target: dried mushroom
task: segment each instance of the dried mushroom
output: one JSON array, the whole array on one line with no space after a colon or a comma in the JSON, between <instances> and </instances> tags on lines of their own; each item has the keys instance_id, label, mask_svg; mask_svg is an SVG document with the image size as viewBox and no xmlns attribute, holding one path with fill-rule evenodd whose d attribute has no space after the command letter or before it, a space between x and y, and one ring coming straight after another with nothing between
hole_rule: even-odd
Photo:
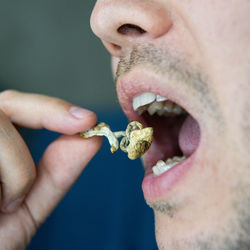
<instances>
[{"instance_id":1,"label":"dried mushroom","mask_svg":"<svg viewBox=\"0 0 250 250\"><path fill-rule=\"evenodd\" d=\"M106 136L111 146L110 150L113 154L119 147L118 138L123 137L120 143L120 147L123 151L128 153L128 158L133 160L143 155L150 147L152 142L153 136L153 128L149 127L143 128L142 124L136 121L134 121L129 123L125 131L112 132L109 126L103 122L99 123L94 127L84 132L80 132L80 136L84 138L88 138L94 136Z\"/></svg>"}]
</instances>

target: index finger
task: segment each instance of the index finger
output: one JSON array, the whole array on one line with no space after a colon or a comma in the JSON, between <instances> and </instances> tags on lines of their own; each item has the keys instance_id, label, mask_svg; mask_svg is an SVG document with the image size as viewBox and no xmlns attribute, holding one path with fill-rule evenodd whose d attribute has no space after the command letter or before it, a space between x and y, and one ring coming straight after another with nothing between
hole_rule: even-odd
<instances>
[{"instance_id":1,"label":"index finger","mask_svg":"<svg viewBox=\"0 0 250 250\"><path fill-rule=\"evenodd\" d=\"M22 93L18 91L12 90L7 90L0 93L0 108L9 118L12 122L18 125L30 128L36 129L45 128L49 130L70 135L72 135L78 132L83 131L91 127L96 123L97 119L96 115L91 111L74 106L71 104L58 98L51 97L43 95L26 93Z\"/></svg>"}]
</instances>

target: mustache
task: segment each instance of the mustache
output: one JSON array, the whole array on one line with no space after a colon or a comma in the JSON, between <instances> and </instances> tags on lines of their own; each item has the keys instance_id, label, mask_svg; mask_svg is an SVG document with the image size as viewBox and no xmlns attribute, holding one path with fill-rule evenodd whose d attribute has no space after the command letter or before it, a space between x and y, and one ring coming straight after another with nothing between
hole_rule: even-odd
<instances>
[{"instance_id":1,"label":"mustache","mask_svg":"<svg viewBox=\"0 0 250 250\"><path fill-rule=\"evenodd\" d=\"M133 69L135 67L141 65L148 65L152 67L156 70L157 73L162 72L172 72L179 73L182 71L177 70L177 65L179 64L179 60L170 55L169 51L166 50L161 48L156 48L151 44L147 44L149 45L138 45L133 48L128 57L121 57L117 67L116 78L118 79L119 77Z\"/></svg>"},{"instance_id":2,"label":"mustache","mask_svg":"<svg viewBox=\"0 0 250 250\"><path fill-rule=\"evenodd\" d=\"M183 84L189 85L193 88L198 89L200 92L207 93L208 85L206 81L203 76L198 69L191 68L185 60L177 56L177 53L171 53L169 49L157 48L151 44L145 45L138 45L133 48L129 56L125 57L121 57L117 68L115 80L117 81L121 76L131 71L138 66L148 67L153 70L157 74L161 74L169 79L173 79L177 80Z\"/></svg>"}]
</instances>

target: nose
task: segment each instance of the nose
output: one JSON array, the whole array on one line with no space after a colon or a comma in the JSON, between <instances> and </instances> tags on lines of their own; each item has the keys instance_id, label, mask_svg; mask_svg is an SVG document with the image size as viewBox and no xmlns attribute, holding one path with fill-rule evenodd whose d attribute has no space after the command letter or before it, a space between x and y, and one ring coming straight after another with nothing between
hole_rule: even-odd
<instances>
[{"instance_id":1,"label":"nose","mask_svg":"<svg viewBox=\"0 0 250 250\"><path fill-rule=\"evenodd\" d=\"M91 28L96 35L101 38L105 46L113 56L119 57L127 46L133 46L133 44L146 40L151 41L165 35L172 25L171 19L168 11L165 5L159 1L145 0L98 0L92 13L91 18Z\"/></svg>"}]
</instances>

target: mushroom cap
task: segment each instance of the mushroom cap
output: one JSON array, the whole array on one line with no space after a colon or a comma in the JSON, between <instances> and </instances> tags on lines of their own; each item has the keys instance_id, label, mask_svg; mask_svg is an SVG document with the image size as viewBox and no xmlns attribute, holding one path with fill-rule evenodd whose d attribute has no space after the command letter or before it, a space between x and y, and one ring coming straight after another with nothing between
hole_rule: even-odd
<instances>
[{"instance_id":1,"label":"mushroom cap","mask_svg":"<svg viewBox=\"0 0 250 250\"><path fill-rule=\"evenodd\" d=\"M129 140L130 142L126 149L128 153L128 158L132 160L136 159L144 154L150 147L152 143L153 137L153 128L151 127L146 127L148 128L138 129L140 130L135 130L131 132Z\"/></svg>"}]
</instances>

